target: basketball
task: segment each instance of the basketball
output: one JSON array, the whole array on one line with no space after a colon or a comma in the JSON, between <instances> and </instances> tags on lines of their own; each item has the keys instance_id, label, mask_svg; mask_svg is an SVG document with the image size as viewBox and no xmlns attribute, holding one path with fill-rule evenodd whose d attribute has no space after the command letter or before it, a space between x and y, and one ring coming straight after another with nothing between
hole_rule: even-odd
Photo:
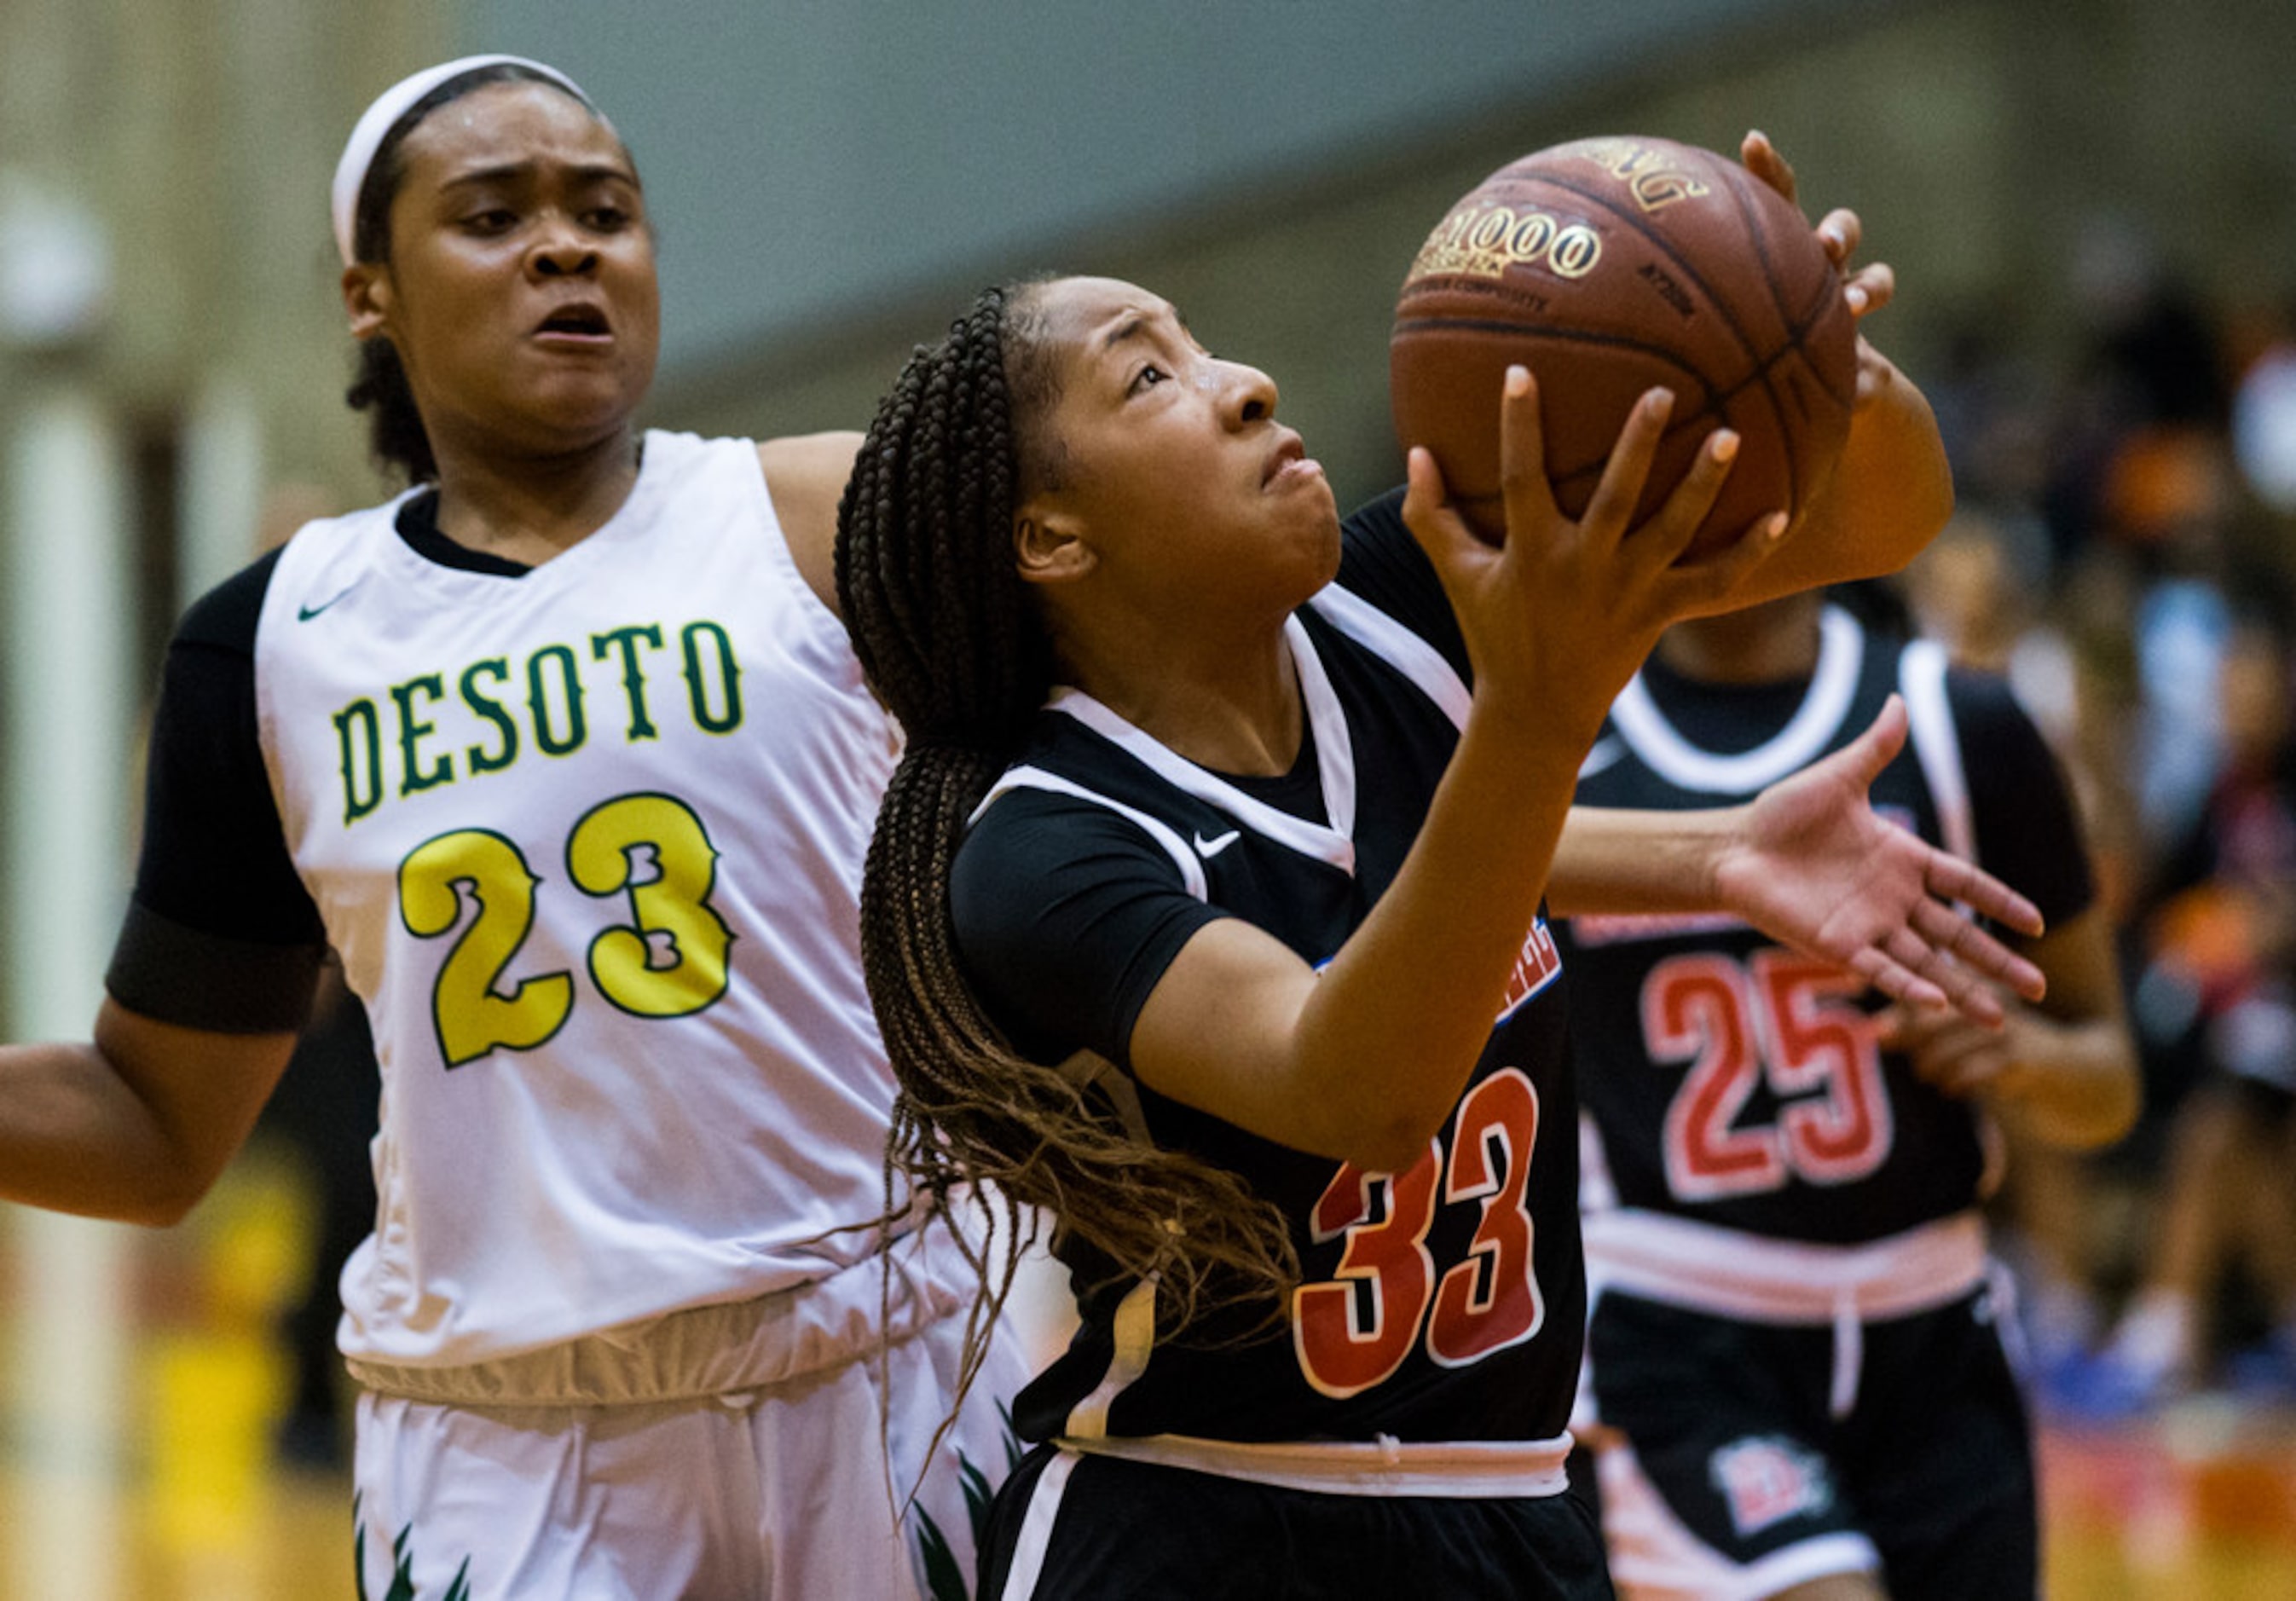
<instances>
[{"instance_id":1,"label":"basketball","mask_svg":"<svg viewBox=\"0 0 2296 1601\"><path fill-rule=\"evenodd\" d=\"M1429 447L1442 471L1450 498L1482 536L1496 539L1505 530L1499 478L1499 398L1505 367L1523 364L1538 380L1547 474L1565 513L1581 514L1633 403L1653 386L1672 390L1676 401L1636 520L1655 512L1716 427L1735 429L1742 443L1719 498L1692 540L1690 554L1709 553L1771 511L1798 512L1838 460L1848 433L1856 380L1856 331L1841 276L1800 209L1731 158L1655 136L1609 136L1572 142L1528 155L1492 174L1450 209L1416 255L1399 295L1390 343L1391 405L1400 443Z\"/></svg>"}]
</instances>

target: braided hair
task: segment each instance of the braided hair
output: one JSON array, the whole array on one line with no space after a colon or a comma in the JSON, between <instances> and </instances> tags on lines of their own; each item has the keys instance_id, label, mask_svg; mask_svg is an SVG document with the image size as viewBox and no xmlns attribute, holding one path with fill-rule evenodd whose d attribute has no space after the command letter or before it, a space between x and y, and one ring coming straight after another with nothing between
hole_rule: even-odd
<instances>
[{"instance_id":1,"label":"braided hair","mask_svg":"<svg viewBox=\"0 0 2296 1601\"><path fill-rule=\"evenodd\" d=\"M1160 1325L1175 1332L1216 1309L1258 1304L1274 1319L1299 1271L1278 1212L1229 1173L1133 1134L1055 1068L1019 1056L983 1011L960 967L949 905L950 868L972 813L1016 753L1053 684L1053 646L1014 562L1013 514L1025 494L1056 478L1062 462L1044 424L1059 384L1034 282L987 290L939 344L918 348L875 414L839 509L837 594L857 653L877 691L908 735L874 828L860 905L865 979L899 1087L888 1146L888 1185L899 1174L944 1211L960 1190L986 1210L1003 1253L956 1234L981 1277L962 1381L977 1372L988 1321L1009 1290L1023 1235L1023 1206L1041 1207L1109 1262L1112 1282L1156 1279Z\"/></svg>"},{"instance_id":2,"label":"braided hair","mask_svg":"<svg viewBox=\"0 0 2296 1601\"><path fill-rule=\"evenodd\" d=\"M431 112L479 89L498 83L535 83L570 95L566 85L555 78L513 62L495 62L456 74L422 96L394 122L377 146L359 190L353 216L352 250L357 261L389 264L391 255L390 210L406 175L405 142ZM369 451L380 465L402 472L411 486L437 481L437 461L398 352L388 338L377 335L360 341L353 380L344 397L352 409L369 411Z\"/></svg>"}]
</instances>

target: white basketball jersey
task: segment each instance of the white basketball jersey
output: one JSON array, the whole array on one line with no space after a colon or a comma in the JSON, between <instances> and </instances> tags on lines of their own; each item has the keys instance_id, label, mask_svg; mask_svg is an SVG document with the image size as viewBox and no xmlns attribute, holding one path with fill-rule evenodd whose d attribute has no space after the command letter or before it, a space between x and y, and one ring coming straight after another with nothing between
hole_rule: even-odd
<instances>
[{"instance_id":1,"label":"white basketball jersey","mask_svg":"<svg viewBox=\"0 0 2296 1601\"><path fill-rule=\"evenodd\" d=\"M268 587L257 645L258 716L289 847L372 1020L384 1085L375 1166L380 1220L344 1271L345 1352L379 1362L442 1366L513 1354L680 1307L743 1299L822 1276L869 1253L871 1220L882 1208L882 1154L892 1090L857 960L857 893L875 809L898 752L898 729L870 696L840 625L805 585L787 549L752 444L652 432L627 504L581 544L519 579L447 568L420 556L394 530L398 503L308 526L289 544Z\"/></svg>"}]
</instances>

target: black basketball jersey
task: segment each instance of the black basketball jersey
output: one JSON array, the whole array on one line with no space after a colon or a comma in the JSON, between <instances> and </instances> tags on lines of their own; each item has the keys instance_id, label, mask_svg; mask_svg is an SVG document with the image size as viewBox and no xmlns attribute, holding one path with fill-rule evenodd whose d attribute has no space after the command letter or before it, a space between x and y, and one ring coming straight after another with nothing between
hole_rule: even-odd
<instances>
[{"instance_id":1,"label":"black basketball jersey","mask_svg":"<svg viewBox=\"0 0 2296 1601\"><path fill-rule=\"evenodd\" d=\"M1945 1096L1915 1078L1906 1060L1879 1048L1870 1018L1882 1001L1845 972L1776 945L1742 923L1724 917L1578 917L1557 930L1573 979L1571 1030L1584 1102L1602 1162L1590 1169L1589 1202L1660 1211L1775 1238L1835 1244L1867 1243L1969 1207L1988 1180L1988 1133L1971 1103ZM2069 797L2047 749L1999 680L1952 670L1934 642L1903 643L1873 632L1831 604L1822 612L1820 661L1808 682L1739 687L1695 683L1651 662L1621 695L1582 770L1577 800L1588 806L1675 809L1734 805L1854 739L1897 690L1906 694L1913 736L1871 787L1874 809L1956 854L1977 861L2034 900L2052 924L2084 908L2092 889Z\"/></svg>"},{"instance_id":2,"label":"black basketball jersey","mask_svg":"<svg viewBox=\"0 0 2296 1601\"><path fill-rule=\"evenodd\" d=\"M1086 697L1065 692L1041 718L1024 758L1001 782L959 852L952 890L962 952L977 988L1007 1032L1036 1059L1061 1063L1081 1050L1111 1063L1153 1140L1235 1171L1287 1217L1304 1275L1279 1326L1224 1347L1253 1316L1218 1320L1150 1346L1147 1290L1120 1282L1072 1241L1056 1246L1076 1274L1085 1322L1070 1350L1019 1398L1016 1418L1024 1436L1176 1433L1242 1441L1391 1437L1408 1441L1546 1440L1564 1432L1582 1343L1584 1270L1577 1220L1576 1109L1563 1049L1557 959L1543 919L1527 935L1507 1002L1449 1126L1409 1173L1375 1174L1264 1139L1136 1085L1125 1071L1131 1023L1188 935L1218 916L1246 917L1319 966L1334 955L1400 868L1456 743L1468 691L1447 653L1395 620L1428 598L1421 587L1390 609L1334 586L1287 625L1306 704L1308 736L1293 773L1270 781L1229 778L1193 767ZM1378 583L1390 564L1428 576L1415 547L1365 554L1363 542L1406 538L1391 518L1367 531L1351 521L1349 581Z\"/></svg>"}]
</instances>

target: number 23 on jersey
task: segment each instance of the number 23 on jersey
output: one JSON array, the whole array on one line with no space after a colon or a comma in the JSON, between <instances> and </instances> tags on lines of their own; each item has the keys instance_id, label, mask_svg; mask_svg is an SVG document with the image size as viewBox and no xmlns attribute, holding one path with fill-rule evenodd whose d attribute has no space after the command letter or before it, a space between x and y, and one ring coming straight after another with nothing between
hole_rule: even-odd
<instances>
[{"instance_id":1,"label":"number 23 on jersey","mask_svg":"<svg viewBox=\"0 0 2296 1601\"><path fill-rule=\"evenodd\" d=\"M565 849L566 879L586 897L622 899L627 920L599 933L589 944L587 968L597 994L627 1014L657 1019L687 1015L711 1006L726 990L732 932L709 903L718 855L693 809L669 795L640 793L619 797L593 809L574 826ZM450 1070L500 1049L529 1050L556 1034L576 1005L575 981L564 972L513 977L516 958L533 927L538 887L546 888L514 843L488 830L461 830L435 837L410 853L399 869L401 922L417 939L439 939L460 931L440 967L432 994L432 1017L442 1059Z\"/></svg>"}]
</instances>

